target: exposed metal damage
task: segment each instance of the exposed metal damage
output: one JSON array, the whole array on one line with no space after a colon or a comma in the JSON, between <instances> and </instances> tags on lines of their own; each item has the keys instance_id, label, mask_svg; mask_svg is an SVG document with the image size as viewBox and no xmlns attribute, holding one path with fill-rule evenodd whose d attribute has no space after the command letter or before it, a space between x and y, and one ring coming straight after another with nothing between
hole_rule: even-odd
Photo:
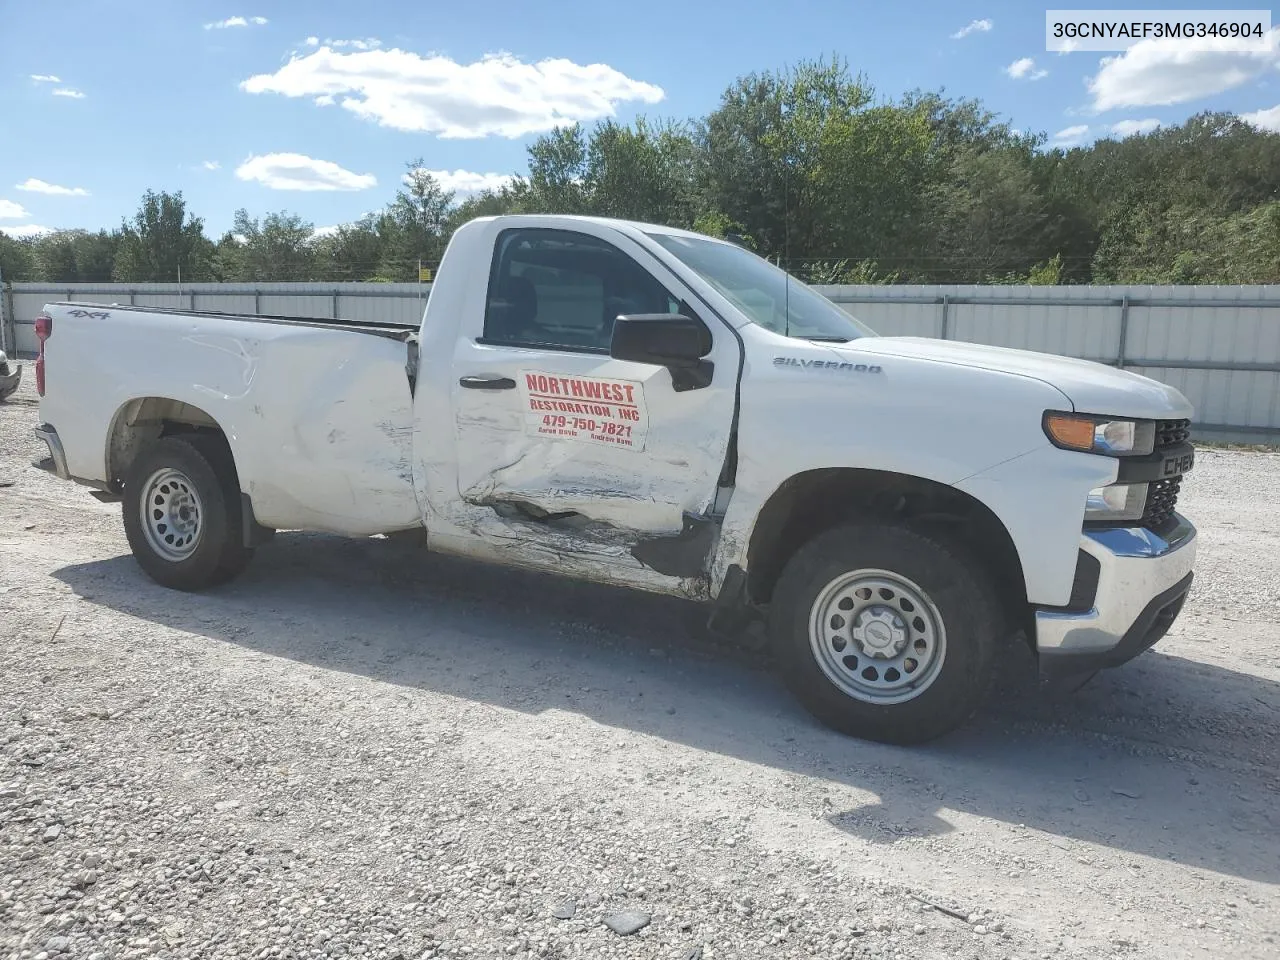
<instances>
[{"instance_id":1,"label":"exposed metal damage","mask_svg":"<svg viewBox=\"0 0 1280 960\"><path fill-rule=\"evenodd\" d=\"M683 531L673 536L652 536L640 537L631 550L631 554L643 564L661 573L682 578L707 576L709 563L714 550L719 524L714 518L685 513Z\"/></svg>"},{"instance_id":2,"label":"exposed metal damage","mask_svg":"<svg viewBox=\"0 0 1280 960\"><path fill-rule=\"evenodd\" d=\"M506 560L535 567L548 564L561 570L577 570L582 578L604 583L634 583L637 576L652 582L652 589L696 600L710 599L710 583L708 571L719 525L711 518L686 514L684 530L676 534L655 536L601 521L572 510L551 511L529 500L473 496L464 499L469 504L487 508L502 523L484 525L485 537L502 540Z\"/></svg>"}]
</instances>

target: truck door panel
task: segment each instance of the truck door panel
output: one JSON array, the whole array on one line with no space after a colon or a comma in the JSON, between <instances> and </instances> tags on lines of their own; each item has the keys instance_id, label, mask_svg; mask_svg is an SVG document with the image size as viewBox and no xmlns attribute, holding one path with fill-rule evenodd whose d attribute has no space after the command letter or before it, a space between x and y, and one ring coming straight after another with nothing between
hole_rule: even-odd
<instances>
[{"instance_id":1,"label":"truck door panel","mask_svg":"<svg viewBox=\"0 0 1280 960\"><path fill-rule=\"evenodd\" d=\"M586 232L516 228L499 234L483 316L471 317L472 327L456 342L451 396L459 457L457 473L458 495L477 539L510 543L514 522L529 537L555 541L557 552L580 551L604 562L653 574L654 555L641 545L655 538L690 537L689 521L708 512L727 450L738 369L737 342L726 328L713 329L713 381L706 388L676 391L666 368L615 360L607 355L614 317L628 313L680 313L688 294L637 246L631 252Z\"/></svg>"}]
</instances>

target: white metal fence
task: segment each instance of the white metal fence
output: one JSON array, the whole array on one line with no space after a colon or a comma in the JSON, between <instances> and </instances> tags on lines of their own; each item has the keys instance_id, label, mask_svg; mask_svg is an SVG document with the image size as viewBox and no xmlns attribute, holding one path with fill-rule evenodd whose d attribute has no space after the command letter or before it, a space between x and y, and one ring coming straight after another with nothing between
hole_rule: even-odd
<instances>
[{"instance_id":1,"label":"white metal fence","mask_svg":"<svg viewBox=\"0 0 1280 960\"><path fill-rule=\"evenodd\" d=\"M1088 359L1133 370L1177 387L1196 405L1197 435L1225 440L1280 443L1280 286L979 286L820 286L825 295L884 335L916 335L1008 346ZM46 301L71 300L154 306L172 309L273 315L335 317L387 324L418 324L430 285L363 283L162 284L67 284L17 283L0 295L5 348L29 356L36 348L32 324Z\"/></svg>"}]
</instances>

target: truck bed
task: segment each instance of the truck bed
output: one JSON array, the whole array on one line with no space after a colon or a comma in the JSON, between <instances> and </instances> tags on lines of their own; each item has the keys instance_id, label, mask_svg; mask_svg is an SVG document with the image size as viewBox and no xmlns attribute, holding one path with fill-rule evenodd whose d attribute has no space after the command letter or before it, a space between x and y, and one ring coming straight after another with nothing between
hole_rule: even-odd
<instances>
[{"instance_id":1,"label":"truck bed","mask_svg":"<svg viewBox=\"0 0 1280 960\"><path fill-rule=\"evenodd\" d=\"M250 495L258 521L276 529L311 529L361 536L421 525L412 479L413 402L406 344L418 327L318 318L277 317L76 302L49 303L45 307L53 321L44 344L47 384L40 415L58 432L69 476L94 485L116 485L124 479L111 458L114 452L146 439L167 421L214 424L222 431L235 459L242 493Z\"/></svg>"},{"instance_id":2,"label":"truck bed","mask_svg":"<svg viewBox=\"0 0 1280 960\"><path fill-rule=\"evenodd\" d=\"M214 311L194 311L172 308L110 304L85 301L53 301L49 305L96 312L107 312L125 310L130 312L180 316L194 318L214 318L226 320L259 322L324 329L337 329L393 339L404 342L419 329L419 325L380 324L337 318L315 317L294 317L230 313Z\"/></svg>"}]
</instances>

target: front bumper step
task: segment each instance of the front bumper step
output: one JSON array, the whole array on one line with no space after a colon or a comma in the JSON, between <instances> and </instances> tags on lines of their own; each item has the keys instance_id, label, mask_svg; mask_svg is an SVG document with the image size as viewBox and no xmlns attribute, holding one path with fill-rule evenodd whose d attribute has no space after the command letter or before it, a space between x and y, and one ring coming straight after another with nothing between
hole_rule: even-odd
<instances>
[{"instance_id":1,"label":"front bumper step","mask_svg":"<svg viewBox=\"0 0 1280 960\"><path fill-rule=\"evenodd\" d=\"M1040 672L1044 678L1053 678L1097 671L1122 665L1135 658L1163 639L1181 612L1194 578L1194 573L1188 573L1184 579L1152 600L1111 650L1087 653L1049 649L1040 651Z\"/></svg>"},{"instance_id":2,"label":"front bumper step","mask_svg":"<svg viewBox=\"0 0 1280 960\"><path fill-rule=\"evenodd\" d=\"M1194 525L1175 513L1176 524L1164 536L1142 527L1090 530L1083 533L1079 548L1097 561L1097 585L1090 609L1039 608L1035 611L1036 643L1042 674L1060 676L1117 666L1134 658L1162 639L1179 615L1192 582L1197 543Z\"/></svg>"}]
</instances>

